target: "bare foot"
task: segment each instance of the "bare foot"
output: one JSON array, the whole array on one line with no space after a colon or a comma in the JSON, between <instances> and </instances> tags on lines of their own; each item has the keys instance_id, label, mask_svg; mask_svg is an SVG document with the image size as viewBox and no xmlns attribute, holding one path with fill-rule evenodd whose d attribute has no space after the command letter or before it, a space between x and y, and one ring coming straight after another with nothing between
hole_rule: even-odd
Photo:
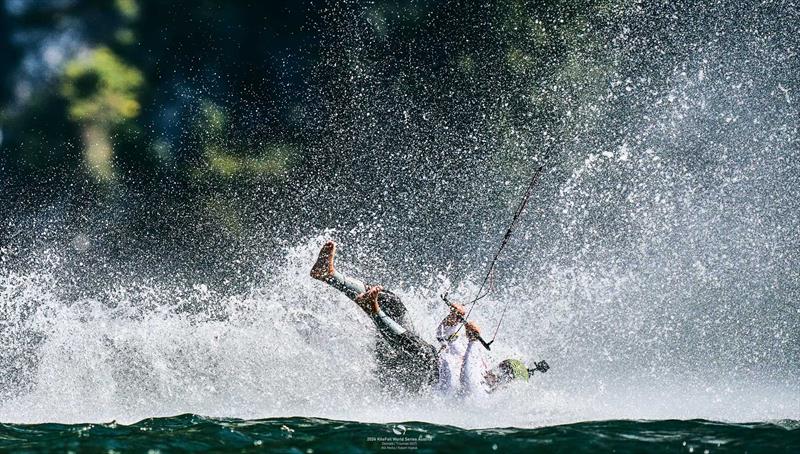
<instances>
[{"instance_id":1,"label":"bare foot","mask_svg":"<svg viewBox=\"0 0 800 454\"><path fill-rule=\"evenodd\" d=\"M365 292L357 296L355 301L365 311L370 314L377 314L380 308L378 302L379 295L383 290L383 286L377 285L367 289Z\"/></svg>"},{"instance_id":2,"label":"bare foot","mask_svg":"<svg viewBox=\"0 0 800 454\"><path fill-rule=\"evenodd\" d=\"M313 278L324 281L332 276L335 272L334 263L334 259L336 252L336 244L332 241L327 241L322 247L319 253L317 260L311 270L310 274Z\"/></svg>"}]
</instances>

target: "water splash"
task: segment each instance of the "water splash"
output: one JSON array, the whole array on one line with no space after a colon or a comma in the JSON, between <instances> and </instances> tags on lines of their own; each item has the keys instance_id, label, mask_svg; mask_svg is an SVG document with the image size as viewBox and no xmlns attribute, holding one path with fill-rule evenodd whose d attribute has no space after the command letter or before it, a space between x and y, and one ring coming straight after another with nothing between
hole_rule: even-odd
<instances>
[{"instance_id":1,"label":"water splash","mask_svg":"<svg viewBox=\"0 0 800 454\"><path fill-rule=\"evenodd\" d=\"M309 175L286 184L299 195L270 213L281 251L262 259L262 277L241 292L207 282L124 275L103 279L71 280L92 250L84 239L73 241L74 254L31 241L32 256L25 267L4 259L0 275L0 421L132 421L151 416L185 413L248 418L298 415L374 421L420 420L471 427L532 426L596 419L695 418L736 421L800 419L800 306L800 243L800 155L796 93L797 9L754 4L716 6L707 14L696 7L671 17L655 6L623 5L594 21L572 18L586 32L535 68L492 72L489 63L459 56L460 77L437 73L442 78L421 94L405 88L429 68L413 59L441 47L436 34L400 58L346 15L325 47L323 68L337 74L325 97L333 114L326 118L324 146L342 152L310 164ZM493 246L537 153L548 146L557 148L522 224L499 267L496 289L473 313L485 330L495 327L504 300L511 304L494 350L495 358L548 359L552 371L479 402L443 402L433 398L398 399L380 394L372 369L370 322L345 298L308 277L308 269L325 237L341 239L343 267L368 280L382 283L402 295L421 334L429 340L445 310L437 295L448 288L456 299L470 296L480 280L482 258ZM516 54L489 34L478 36L490 49ZM122 208L110 224L130 222ZM328 224L343 228L317 234Z\"/></svg>"},{"instance_id":2,"label":"water splash","mask_svg":"<svg viewBox=\"0 0 800 454\"><path fill-rule=\"evenodd\" d=\"M16 361L17 367L6 375L0 420L15 422L133 421L152 416L187 413L247 418L299 415L366 421L422 420L468 427L536 426L562 422L615 418L705 418L740 421L798 417L798 381L779 364L762 364L763 372L749 378L746 371L719 366L738 344L734 341L707 348L694 337L684 344L663 319L615 302L618 295L637 290L630 275L597 279L578 270L555 270L537 284L514 285L493 295L494 300L510 298L513 305L493 356L498 360L511 355L535 360L545 354L554 370L525 384L516 385L482 402L443 401L431 396L399 399L381 394L372 370L371 341L374 331L369 320L344 296L308 277L308 270L323 239L320 235L287 250L283 262L264 265L268 279L245 294L227 295L200 283L189 288L168 285L122 284L94 297L71 301L59 298L53 291L60 261L52 260L49 269L23 277L5 270L2 276L2 306L6 314L2 348L4 361ZM427 286L395 285L423 337L432 342L434 327L446 311L435 295L452 284L439 275ZM759 344L747 341L751 355L770 355L769 344ZM489 327L498 314L478 308L475 317ZM459 296L474 291L474 285L467 283L450 290ZM675 352L691 355L695 368L689 367ZM356 262L341 265L353 273L361 274ZM592 308L580 306L583 299L594 301Z\"/></svg>"}]
</instances>

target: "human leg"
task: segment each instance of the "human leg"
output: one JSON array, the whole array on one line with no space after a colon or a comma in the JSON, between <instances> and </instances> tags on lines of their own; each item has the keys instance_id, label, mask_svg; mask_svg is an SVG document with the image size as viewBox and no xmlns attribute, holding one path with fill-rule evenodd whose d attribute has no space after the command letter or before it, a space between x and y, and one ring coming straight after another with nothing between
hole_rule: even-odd
<instances>
[{"instance_id":1,"label":"human leg","mask_svg":"<svg viewBox=\"0 0 800 454\"><path fill-rule=\"evenodd\" d=\"M418 391L436 382L438 375L438 362L437 349L420 338L413 331L413 327L407 317L407 311L402 301L397 295L378 286L370 286L359 280L346 275L336 270L334 264L336 244L329 240L321 249L318 258L311 271L311 276L328 284L340 291L354 301L369 315L380 334L377 341L375 352L379 375L388 388L398 387L408 391Z\"/></svg>"},{"instance_id":2,"label":"human leg","mask_svg":"<svg viewBox=\"0 0 800 454\"><path fill-rule=\"evenodd\" d=\"M332 241L328 241L322 246L317 259L310 273L312 277L327 283L343 293L351 299L355 301L357 296L366 291L366 285L362 281L347 276L335 269L334 262L336 251L336 244Z\"/></svg>"},{"instance_id":3,"label":"human leg","mask_svg":"<svg viewBox=\"0 0 800 454\"><path fill-rule=\"evenodd\" d=\"M334 263L336 251L336 244L332 241L327 241L321 249L318 257L311 271L311 276L330 285L346 295L350 299L357 302L359 295L363 295L371 286L358 279L344 274L336 269ZM413 327L407 317L407 310L399 297L392 292L381 289L378 295L378 302L385 313L395 321L410 331ZM362 307L368 314L372 315L368 307Z\"/></svg>"}]
</instances>

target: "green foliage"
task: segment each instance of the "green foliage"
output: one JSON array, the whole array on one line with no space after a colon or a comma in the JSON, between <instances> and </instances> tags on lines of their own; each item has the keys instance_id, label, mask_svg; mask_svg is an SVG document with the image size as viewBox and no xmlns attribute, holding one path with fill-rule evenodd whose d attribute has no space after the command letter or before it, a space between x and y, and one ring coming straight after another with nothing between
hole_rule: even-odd
<instances>
[{"instance_id":1,"label":"green foliage","mask_svg":"<svg viewBox=\"0 0 800 454\"><path fill-rule=\"evenodd\" d=\"M281 177L288 171L299 153L298 147L288 144L272 144L263 148L257 156L241 156L213 145L206 148L206 156L208 163L208 169L215 174L223 177L246 176L254 177L263 176Z\"/></svg>"},{"instance_id":2,"label":"green foliage","mask_svg":"<svg viewBox=\"0 0 800 454\"><path fill-rule=\"evenodd\" d=\"M195 123L194 128L200 140L204 155L204 166L194 173L194 178L201 179L212 177L221 177L225 179L270 177L275 178L283 177L299 159L301 153L298 146L290 143L270 142L257 148L253 148L229 138L236 129L230 122L229 115L222 107L209 100L204 100L201 104L199 115Z\"/></svg>"},{"instance_id":3,"label":"green foliage","mask_svg":"<svg viewBox=\"0 0 800 454\"><path fill-rule=\"evenodd\" d=\"M135 0L115 0L115 5L120 14L124 17L129 20L134 20L138 18L140 13L139 3Z\"/></svg>"},{"instance_id":4,"label":"green foliage","mask_svg":"<svg viewBox=\"0 0 800 454\"><path fill-rule=\"evenodd\" d=\"M134 32L129 28L121 28L114 32L114 37L116 41L120 44L125 46L133 44L135 42L136 36Z\"/></svg>"},{"instance_id":5,"label":"green foliage","mask_svg":"<svg viewBox=\"0 0 800 454\"><path fill-rule=\"evenodd\" d=\"M228 116L224 109L209 100L204 100L201 104L200 111L200 115L194 128L201 134L204 141L208 141L221 140L225 133L228 126Z\"/></svg>"},{"instance_id":6,"label":"green foliage","mask_svg":"<svg viewBox=\"0 0 800 454\"><path fill-rule=\"evenodd\" d=\"M81 55L68 63L64 70L64 77L61 87L61 92L68 102L68 110L69 118L75 121L114 125L136 117L140 111L140 105L137 98L144 81L142 73L137 69L125 63L108 47L100 47L85 55Z\"/></svg>"}]
</instances>

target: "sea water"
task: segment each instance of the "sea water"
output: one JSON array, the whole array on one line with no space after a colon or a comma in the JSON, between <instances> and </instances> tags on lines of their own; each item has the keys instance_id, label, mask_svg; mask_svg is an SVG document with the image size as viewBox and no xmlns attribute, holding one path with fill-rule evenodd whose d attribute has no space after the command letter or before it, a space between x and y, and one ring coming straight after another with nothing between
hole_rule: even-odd
<instances>
[{"instance_id":1,"label":"sea water","mask_svg":"<svg viewBox=\"0 0 800 454\"><path fill-rule=\"evenodd\" d=\"M0 246L0 448L12 450L270 449L292 451L360 449L596 451L602 449L655 452L797 452L800 414L800 239L800 152L798 131L796 6L785 3L722 4L672 13L656 6L633 3L601 11L593 32L563 46L561 59L541 62L547 72L521 71L514 79L480 80L481 94L437 86L440 97L414 96L401 90L416 61L432 49L414 42L412 59L377 58L381 36L364 21L342 19L344 40L326 48L329 62L345 69L329 100L337 113L319 146L346 151L308 178L285 182L294 196L266 222L280 226L245 250L256 270L245 285L230 286L209 277L177 278L167 274L89 267L90 257L114 254L103 248L104 234L128 220L123 202L107 216L87 213L94 223L73 228L58 205L18 213L8 224L14 235ZM546 359L552 369L480 400L384 395L374 373L372 323L351 301L307 275L321 245L330 238L340 241L340 270L395 291L405 301L417 332L429 342L446 309L438 296L445 291L462 303L473 298L531 172L543 161L546 169L498 267L490 295L476 305L471 317L490 335L508 307L490 355L494 362L511 356L529 362ZM140 258L145 272L165 258L153 253ZM338 88L359 102L336 98ZM268 255L255 244L275 244ZM162 255L182 255L166 247ZM136 258L138 249L120 251Z\"/></svg>"}]
</instances>

